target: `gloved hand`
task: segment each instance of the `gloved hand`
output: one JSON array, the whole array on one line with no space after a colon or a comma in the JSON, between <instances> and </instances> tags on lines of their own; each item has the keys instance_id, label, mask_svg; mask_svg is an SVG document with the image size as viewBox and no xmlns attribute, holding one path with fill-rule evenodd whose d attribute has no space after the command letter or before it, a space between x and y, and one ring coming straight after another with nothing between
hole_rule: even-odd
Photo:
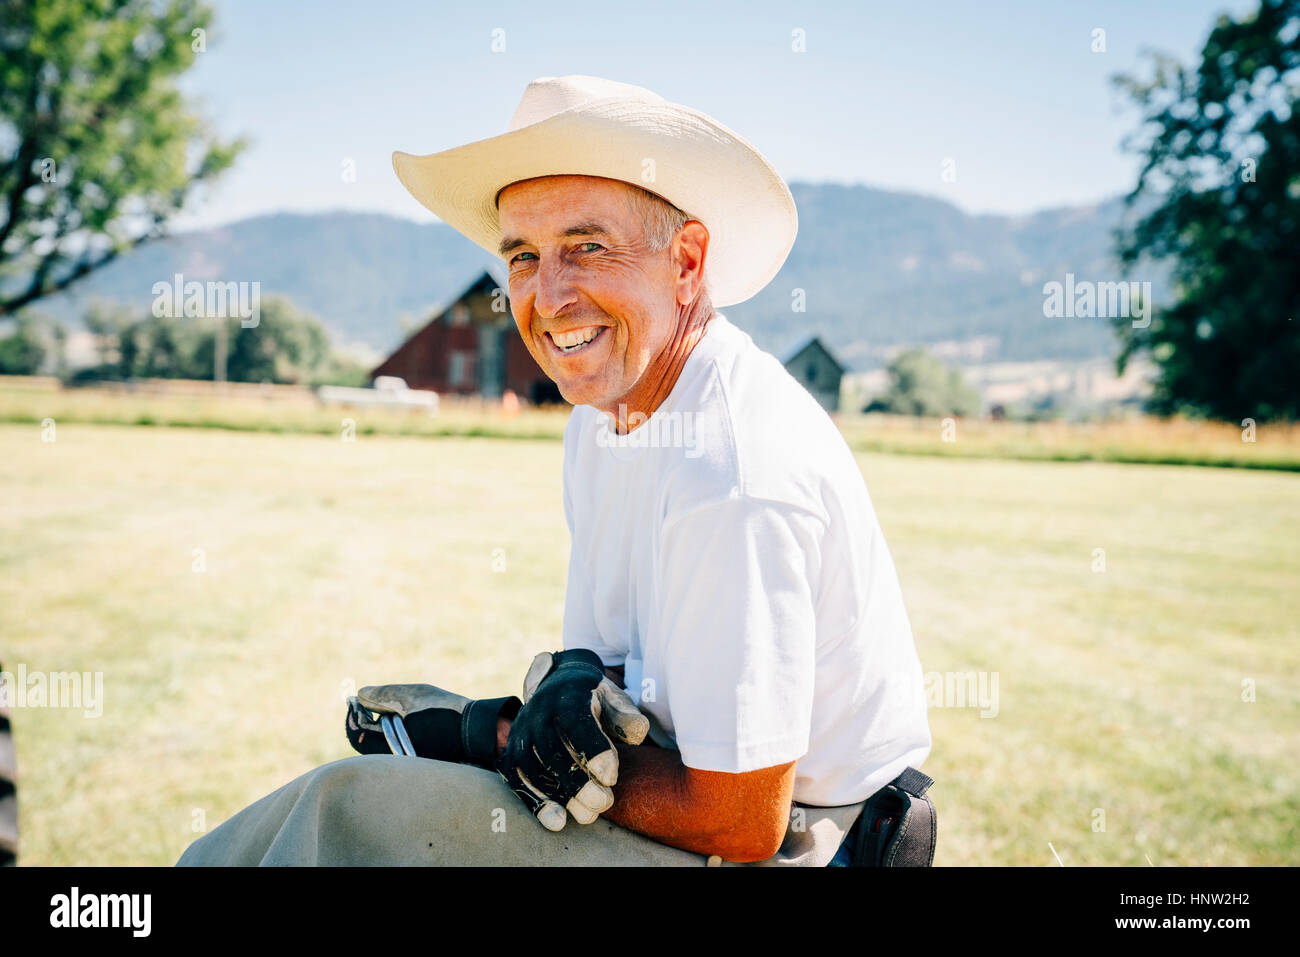
<instances>
[{"instance_id":1,"label":"gloved hand","mask_svg":"<svg viewBox=\"0 0 1300 957\"><path fill-rule=\"evenodd\" d=\"M364 754L391 753L375 712L400 715L418 756L457 763L473 764L490 770L494 769L497 756L497 722L499 717L514 719L523 705L518 697L472 700L428 684L396 684L364 687L348 703L346 734L354 749Z\"/></svg>"},{"instance_id":2,"label":"gloved hand","mask_svg":"<svg viewBox=\"0 0 1300 957\"><path fill-rule=\"evenodd\" d=\"M606 676L599 656L587 649L538 654L525 677L523 705L512 725L505 753L500 757L496 769L543 826L552 831L561 831L567 820L566 808L580 824L590 823L613 804L612 786L617 782L618 755L610 736L635 746L643 742L650 725L627 694Z\"/></svg>"}]
</instances>

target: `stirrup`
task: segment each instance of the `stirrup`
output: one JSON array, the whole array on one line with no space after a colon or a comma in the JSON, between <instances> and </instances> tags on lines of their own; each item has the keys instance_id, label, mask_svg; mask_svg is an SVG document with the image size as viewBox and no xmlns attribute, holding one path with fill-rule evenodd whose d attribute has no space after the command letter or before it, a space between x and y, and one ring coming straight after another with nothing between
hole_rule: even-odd
<instances>
[{"instance_id":1,"label":"stirrup","mask_svg":"<svg viewBox=\"0 0 1300 957\"><path fill-rule=\"evenodd\" d=\"M418 756L400 715L393 713L382 713L379 718L379 723L387 743L394 754L402 756L418 757ZM349 703L362 712L373 722L375 713L360 704L356 696L350 696Z\"/></svg>"}]
</instances>

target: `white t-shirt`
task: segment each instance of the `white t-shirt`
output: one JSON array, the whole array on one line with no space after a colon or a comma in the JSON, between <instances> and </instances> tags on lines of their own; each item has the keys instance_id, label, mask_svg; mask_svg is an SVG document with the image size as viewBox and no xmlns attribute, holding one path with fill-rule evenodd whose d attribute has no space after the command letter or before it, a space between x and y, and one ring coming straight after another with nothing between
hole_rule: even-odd
<instances>
[{"instance_id":1,"label":"white t-shirt","mask_svg":"<svg viewBox=\"0 0 1300 957\"><path fill-rule=\"evenodd\" d=\"M692 350L666 402L627 435L618 435L611 417L586 404L574 407L564 438L564 506L572 540L563 627L564 647L593 649L607 666L624 665L626 687L652 721L652 734L661 745L677 748L688 768L743 773L797 760L794 801L819 807L863 801L909 765L920 767L931 747L921 671L897 577L857 462L829 415L777 360L719 312Z\"/></svg>"}]
</instances>

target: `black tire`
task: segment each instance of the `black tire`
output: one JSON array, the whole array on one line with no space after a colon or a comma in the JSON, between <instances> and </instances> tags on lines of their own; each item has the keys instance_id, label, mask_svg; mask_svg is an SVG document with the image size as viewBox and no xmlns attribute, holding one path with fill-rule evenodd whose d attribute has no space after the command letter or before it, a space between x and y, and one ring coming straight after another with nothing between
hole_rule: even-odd
<instances>
[{"instance_id":1,"label":"black tire","mask_svg":"<svg viewBox=\"0 0 1300 957\"><path fill-rule=\"evenodd\" d=\"M16 758L8 707L0 703L0 866L11 866L16 864L18 837L16 786L17 777Z\"/></svg>"}]
</instances>

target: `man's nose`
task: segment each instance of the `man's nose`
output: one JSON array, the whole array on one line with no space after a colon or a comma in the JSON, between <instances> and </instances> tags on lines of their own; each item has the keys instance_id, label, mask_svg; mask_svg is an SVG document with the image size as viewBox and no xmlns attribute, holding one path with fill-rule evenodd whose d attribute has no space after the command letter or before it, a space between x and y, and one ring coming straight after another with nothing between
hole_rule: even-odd
<instances>
[{"instance_id":1,"label":"man's nose","mask_svg":"<svg viewBox=\"0 0 1300 957\"><path fill-rule=\"evenodd\" d=\"M560 257L544 257L540 263L537 274L537 290L534 303L537 313L545 317L556 317L562 310L577 298L567 265Z\"/></svg>"}]
</instances>

